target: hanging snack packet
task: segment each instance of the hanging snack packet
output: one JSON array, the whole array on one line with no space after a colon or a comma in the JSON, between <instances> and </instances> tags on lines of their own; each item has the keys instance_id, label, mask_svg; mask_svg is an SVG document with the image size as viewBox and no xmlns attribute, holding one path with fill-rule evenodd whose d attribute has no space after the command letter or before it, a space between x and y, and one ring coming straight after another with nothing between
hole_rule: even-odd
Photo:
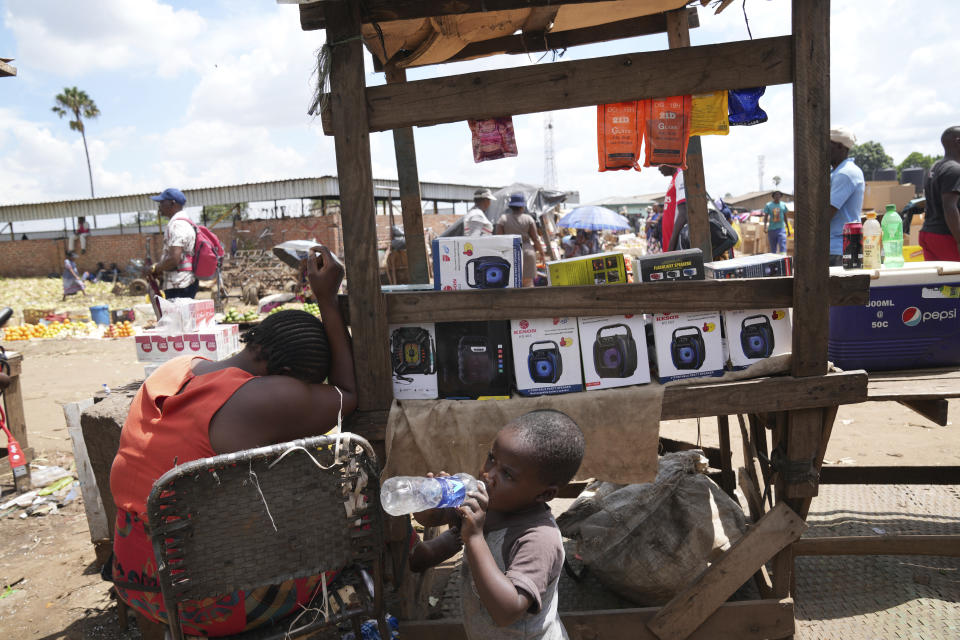
<instances>
[{"instance_id":1,"label":"hanging snack packet","mask_svg":"<svg viewBox=\"0 0 960 640\"><path fill-rule=\"evenodd\" d=\"M476 163L508 157L513 157L518 155L512 117L508 116L481 120L467 120L472 136L472 144L474 160Z\"/></svg>"},{"instance_id":2,"label":"hanging snack packet","mask_svg":"<svg viewBox=\"0 0 960 640\"><path fill-rule=\"evenodd\" d=\"M728 95L726 90L707 93L693 94L691 98L690 127L689 136L716 135L729 135L728 110Z\"/></svg>"},{"instance_id":3,"label":"hanging snack packet","mask_svg":"<svg viewBox=\"0 0 960 640\"><path fill-rule=\"evenodd\" d=\"M635 101L597 106L597 138L599 171L634 169L640 171L639 160L643 137L642 103Z\"/></svg>"},{"instance_id":4,"label":"hanging snack packet","mask_svg":"<svg viewBox=\"0 0 960 640\"><path fill-rule=\"evenodd\" d=\"M765 87L747 89L731 90L728 93L729 113L729 125L734 126L748 126L766 122L768 118L766 113L759 105L759 99L765 92Z\"/></svg>"},{"instance_id":5,"label":"hanging snack packet","mask_svg":"<svg viewBox=\"0 0 960 640\"><path fill-rule=\"evenodd\" d=\"M645 100L646 140L644 166L659 165L664 164L686 169L686 152L689 139L689 131L691 104L691 95Z\"/></svg>"}]
</instances>

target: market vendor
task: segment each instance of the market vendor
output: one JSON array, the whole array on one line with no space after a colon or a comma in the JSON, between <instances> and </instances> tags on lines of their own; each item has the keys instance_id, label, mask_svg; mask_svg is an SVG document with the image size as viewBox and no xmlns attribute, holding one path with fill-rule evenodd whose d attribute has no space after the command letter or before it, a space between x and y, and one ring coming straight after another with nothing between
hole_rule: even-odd
<instances>
[{"instance_id":1,"label":"market vendor","mask_svg":"<svg viewBox=\"0 0 960 640\"><path fill-rule=\"evenodd\" d=\"M493 225L486 213L493 199L493 193L488 189L481 189L474 192L474 206L468 211L463 220L463 236L480 236L491 235L493 231Z\"/></svg>"},{"instance_id":2,"label":"market vendor","mask_svg":"<svg viewBox=\"0 0 960 640\"><path fill-rule=\"evenodd\" d=\"M161 286L167 299L180 298L194 298L199 288L199 283L193 272L193 258L196 241L196 229L183 209L187 199L180 190L175 188L168 188L158 195L150 198L158 203L158 216L170 218L164 233L163 249L160 261L152 266L151 271L154 276L162 279Z\"/></svg>"},{"instance_id":3,"label":"market vendor","mask_svg":"<svg viewBox=\"0 0 960 640\"><path fill-rule=\"evenodd\" d=\"M144 382L134 399L121 434L120 446L111 470L110 486L117 509L112 576L119 597L150 621L163 622L167 615L158 585L154 551L145 528L147 498L155 481L173 466L193 460L322 434L337 426L339 417L349 415L357 405L355 374L349 339L336 299L344 273L343 267L326 247L321 247L319 255L312 249L307 267L308 278L324 321L302 310L286 310L270 315L243 336L244 350L220 363L186 355L163 364ZM232 635L295 613L310 601L323 576L314 576L184 604L180 618L186 634L217 636Z\"/></svg>"},{"instance_id":4,"label":"market vendor","mask_svg":"<svg viewBox=\"0 0 960 640\"><path fill-rule=\"evenodd\" d=\"M533 281L536 274L536 266L538 258L543 260L544 250L536 226L534 218L525 212L525 196L521 193L516 193L510 196L509 205L509 213L504 214L497 223L495 233L499 235L519 235L522 240L522 287L533 287Z\"/></svg>"},{"instance_id":5,"label":"market vendor","mask_svg":"<svg viewBox=\"0 0 960 640\"><path fill-rule=\"evenodd\" d=\"M852 131L844 127L837 127L830 130L830 162L832 171L830 177L830 207L831 217L829 229L829 266L842 266L843 240L843 228L846 223L860 221L865 185L863 172L849 155L850 150L856 143L856 138Z\"/></svg>"},{"instance_id":6,"label":"market vendor","mask_svg":"<svg viewBox=\"0 0 960 640\"><path fill-rule=\"evenodd\" d=\"M665 197L661 224L662 232L662 247L667 251L672 251L679 248L680 231L687 221L686 201L684 175L681 169L668 165L660 165L659 169L662 175L671 178Z\"/></svg>"}]
</instances>

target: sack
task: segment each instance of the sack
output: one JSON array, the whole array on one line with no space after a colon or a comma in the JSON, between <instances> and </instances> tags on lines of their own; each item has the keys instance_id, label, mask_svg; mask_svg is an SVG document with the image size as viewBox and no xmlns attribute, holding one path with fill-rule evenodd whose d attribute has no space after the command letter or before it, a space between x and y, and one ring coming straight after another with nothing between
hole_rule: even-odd
<instances>
[{"instance_id":1,"label":"sack","mask_svg":"<svg viewBox=\"0 0 960 640\"><path fill-rule=\"evenodd\" d=\"M712 258L717 259L739 243L739 236L732 226L720 212L711 209L708 213L710 228L712 250L713 254ZM689 236L689 227L686 223L681 230L679 242L681 248L686 249L691 248Z\"/></svg>"},{"instance_id":2,"label":"sack","mask_svg":"<svg viewBox=\"0 0 960 640\"><path fill-rule=\"evenodd\" d=\"M198 225L189 220L187 220L194 228L196 236L192 264L193 273L198 280L207 280L215 277L220 265L220 261L224 255L224 249L220 240L211 230L202 225Z\"/></svg>"},{"instance_id":3,"label":"sack","mask_svg":"<svg viewBox=\"0 0 960 640\"><path fill-rule=\"evenodd\" d=\"M758 87L749 89L729 90L728 95L729 125L734 126L749 126L766 122L768 118L767 114L759 105L759 99L765 92L765 87Z\"/></svg>"},{"instance_id":4,"label":"sack","mask_svg":"<svg viewBox=\"0 0 960 640\"><path fill-rule=\"evenodd\" d=\"M473 154L475 163L507 157L516 157L518 153L512 117L508 116L481 120L468 120L468 125L471 131Z\"/></svg>"},{"instance_id":5,"label":"sack","mask_svg":"<svg viewBox=\"0 0 960 640\"><path fill-rule=\"evenodd\" d=\"M742 508L705 475L707 461L697 449L664 455L660 460L658 473L653 483L622 485L594 481L556 521L563 535L577 541L577 551L586 566L606 587L641 606L663 604L685 587L743 535L746 525Z\"/></svg>"},{"instance_id":6,"label":"sack","mask_svg":"<svg viewBox=\"0 0 960 640\"><path fill-rule=\"evenodd\" d=\"M692 95L690 117L689 136L716 135L729 135L728 110L728 91L715 91L715 92Z\"/></svg>"},{"instance_id":7,"label":"sack","mask_svg":"<svg viewBox=\"0 0 960 640\"><path fill-rule=\"evenodd\" d=\"M641 102L634 101L597 106L597 132L599 171L634 169L640 171L639 161L644 133L643 107Z\"/></svg>"},{"instance_id":8,"label":"sack","mask_svg":"<svg viewBox=\"0 0 960 640\"><path fill-rule=\"evenodd\" d=\"M644 100L645 124L645 167L665 164L686 169L686 155L689 139L691 95Z\"/></svg>"}]
</instances>

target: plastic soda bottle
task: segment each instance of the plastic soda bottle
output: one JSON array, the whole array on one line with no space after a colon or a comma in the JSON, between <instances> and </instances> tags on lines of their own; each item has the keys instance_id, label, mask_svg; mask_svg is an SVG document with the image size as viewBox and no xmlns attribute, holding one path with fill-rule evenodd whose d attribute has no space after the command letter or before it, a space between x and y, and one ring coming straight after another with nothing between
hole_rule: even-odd
<instances>
[{"instance_id":1,"label":"plastic soda bottle","mask_svg":"<svg viewBox=\"0 0 960 640\"><path fill-rule=\"evenodd\" d=\"M863 269L881 269L881 244L882 234L881 227L876 218L876 213L872 211L866 214L867 219L863 224L862 230L863 242Z\"/></svg>"},{"instance_id":2,"label":"plastic soda bottle","mask_svg":"<svg viewBox=\"0 0 960 640\"><path fill-rule=\"evenodd\" d=\"M458 507L466 500L466 494L477 489L479 482L469 474L461 473L453 476L428 478L424 477L398 476L386 480L381 487L381 505L388 514L396 516L418 512L434 508Z\"/></svg>"},{"instance_id":3,"label":"plastic soda bottle","mask_svg":"<svg viewBox=\"0 0 960 640\"><path fill-rule=\"evenodd\" d=\"M888 268L898 268L903 266L903 228L901 219L894 204L888 204L881 223L884 258L883 267Z\"/></svg>"}]
</instances>

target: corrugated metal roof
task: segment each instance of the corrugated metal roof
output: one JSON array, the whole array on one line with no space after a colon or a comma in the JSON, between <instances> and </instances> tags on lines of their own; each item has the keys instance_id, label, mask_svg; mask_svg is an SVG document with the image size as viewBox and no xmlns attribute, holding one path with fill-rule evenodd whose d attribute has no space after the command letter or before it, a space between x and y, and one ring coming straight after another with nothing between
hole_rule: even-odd
<instances>
[{"instance_id":1,"label":"corrugated metal roof","mask_svg":"<svg viewBox=\"0 0 960 640\"><path fill-rule=\"evenodd\" d=\"M183 190L187 200L187 206L203 206L304 198L339 197L339 184L336 176L314 177ZM157 203L149 199L160 192L162 188L149 193L64 201L0 205L0 223L126 213L155 210ZM421 196L423 200L436 200L448 202L472 202L474 192L481 188L497 188L486 185L468 185L421 182ZM399 184L396 180L374 179L374 196L379 198L398 197Z\"/></svg>"},{"instance_id":2,"label":"corrugated metal roof","mask_svg":"<svg viewBox=\"0 0 960 640\"><path fill-rule=\"evenodd\" d=\"M769 198L774 191L778 191L780 190L775 188L769 190L749 192L728 198L723 198L724 202L730 205L734 205L745 201L760 197ZM785 200L794 198L792 194L781 191L782 195Z\"/></svg>"}]
</instances>

